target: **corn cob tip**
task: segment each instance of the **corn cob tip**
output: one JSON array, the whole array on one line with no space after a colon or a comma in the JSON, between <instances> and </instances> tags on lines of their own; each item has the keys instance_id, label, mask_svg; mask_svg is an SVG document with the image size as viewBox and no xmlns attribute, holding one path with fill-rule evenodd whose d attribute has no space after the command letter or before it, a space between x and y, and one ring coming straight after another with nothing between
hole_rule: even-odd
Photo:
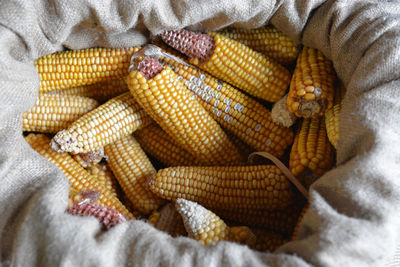
<instances>
[{"instance_id":1,"label":"corn cob tip","mask_svg":"<svg viewBox=\"0 0 400 267\"><path fill-rule=\"evenodd\" d=\"M96 150L85 153L81 153L74 155L74 159L76 160L85 168L92 166L98 163L105 157L103 148Z\"/></svg>"},{"instance_id":2,"label":"corn cob tip","mask_svg":"<svg viewBox=\"0 0 400 267\"><path fill-rule=\"evenodd\" d=\"M76 145L77 141L75 137L70 134L67 130L62 130L55 135L51 141L50 146L51 144L51 148L57 152L74 152L76 149Z\"/></svg>"},{"instance_id":3,"label":"corn cob tip","mask_svg":"<svg viewBox=\"0 0 400 267\"><path fill-rule=\"evenodd\" d=\"M290 112L288 108L287 101L287 95L285 95L285 96L274 104L271 111L271 118L273 122L277 124L288 128L292 126L295 122L297 118L294 113Z\"/></svg>"},{"instance_id":4,"label":"corn cob tip","mask_svg":"<svg viewBox=\"0 0 400 267\"><path fill-rule=\"evenodd\" d=\"M215 41L213 37L207 34L194 32L183 29L179 30L172 30L163 32L160 36L163 41L170 46L189 57L190 60L196 58L200 62L206 62L210 59L214 52L215 48Z\"/></svg>"},{"instance_id":5,"label":"corn cob tip","mask_svg":"<svg viewBox=\"0 0 400 267\"><path fill-rule=\"evenodd\" d=\"M138 62L136 66L136 70L140 72L142 75L142 76L146 78L146 80L152 79L154 77L164 69L164 68L161 63L157 60L153 58L149 57L146 57L139 62Z\"/></svg>"}]
</instances>

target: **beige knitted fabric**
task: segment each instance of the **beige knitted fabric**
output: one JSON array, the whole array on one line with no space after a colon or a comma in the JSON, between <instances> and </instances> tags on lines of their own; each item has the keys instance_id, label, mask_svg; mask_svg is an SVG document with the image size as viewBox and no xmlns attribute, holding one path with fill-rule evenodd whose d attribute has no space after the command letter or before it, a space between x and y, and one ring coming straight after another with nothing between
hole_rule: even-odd
<instances>
[{"instance_id":1,"label":"beige knitted fabric","mask_svg":"<svg viewBox=\"0 0 400 267\"><path fill-rule=\"evenodd\" d=\"M175 0L120 1L2 0L0 4L0 192L0 261L6 266L254 266L266 265L275 266L380 266L399 262L399 258L394 258L396 244L400 242L400 80L400 5L399 1L357 0L297 0L221 0L217 1ZM341 117L339 146L337 152L338 167L325 175L311 188L311 209L306 215L297 240L286 244L274 254L255 252L246 247L224 241L215 246L205 247L187 238L173 238L140 221L130 221L122 223L103 234L96 219L70 216L64 212L67 204L68 186L66 179L53 165L42 158L25 143L21 130L21 113L34 105L39 83L33 61L40 56L60 50L66 47L75 49L98 46L121 47L144 44L149 36L165 30L187 27L194 29L216 29L231 25L239 27L257 27L270 22L297 41L319 49L334 62L334 66L347 88Z\"/></svg>"}]
</instances>

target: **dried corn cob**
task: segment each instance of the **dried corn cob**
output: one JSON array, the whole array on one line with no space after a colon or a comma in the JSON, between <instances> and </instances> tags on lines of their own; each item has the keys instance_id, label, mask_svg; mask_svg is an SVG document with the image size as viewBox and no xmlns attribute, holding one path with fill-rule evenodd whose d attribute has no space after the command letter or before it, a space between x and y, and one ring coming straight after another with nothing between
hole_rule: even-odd
<instances>
[{"instance_id":1,"label":"dried corn cob","mask_svg":"<svg viewBox=\"0 0 400 267\"><path fill-rule=\"evenodd\" d=\"M276 166L268 165L259 165L257 166L225 166L203 167L172 167L159 170L149 181L150 190L159 196L169 200L180 198L184 198L188 200L195 201L209 209L214 209L234 210L242 208L251 210L264 209L274 210L279 209L284 209L292 203L296 193L288 180Z\"/></svg>"},{"instance_id":2,"label":"dried corn cob","mask_svg":"<svg viewBox=\"0 0 400 267\"><path fill-rule=\"evenodd\" d=\"M178 79L176 75L168 66L164 68L157 60L147 57L136 65L136 70L131 71L128 77L127 82L131 92L138 102L143 108L179 145L190 153L200 162L205 165L219 165L238 164L240 161L240 155L216 121L214 121L204 108L195 100L190 98L190 94Z\"/></svg>"},{"instance_id":3,"label":"dried corn cob","mask_svg":"<svg viewBox=\"0 0 400 267\"><path fill-rule=\"evenodd\" d=\"M297 62L291 82L287 100L289 111L299 117L312 118L323 115L326 111L332 107L334 92L334 84L336 77L331 61L322 54L319 50L312 48L304 47L300 53Z\"/></svg>"},{"instance_id":4,"label":"dried corn cob","mask_svg":"<svg viewBox=\"0 0 400 267\"><path fill-rule=\"evenodd\" d=\"M284 97L275 103L274 104L271 111L271 117L273 122L279 125L281 125L285 127L291 127L295 122L297 118L294 114L289 111L287 103L287 95L284 96Z\"/></svg>"},{"instance_id":5,"label":"dried corn cob","mask_svg":"<svg viewBox=\"0 0 400 267\"><path fill-rule=\"evenodd\" d=\"M295 43L287 36L283 33L272 26L270 25L255 29L233 29L231 28L218 31L218 33L222 34L247 46L254 50L263 54L275 60L281 64L285 65L289 65L295 62L299 51L299 46Z\"/></svg>"},{"instance_id":6,"label":"dried corn cob","mask_svg":"<svg viewBox=\"0 0 400 267\"><path fill-rule=\"evenodd\" d=\"M85 153L81 153L73 155L74 160L76 160L82 167L86 168L90 166L96 165L98 163L103 159L104 155L104 151L101 147L100 149L92 151Z\"/></svg>"},{"instance_id":7,"label":"dried corn cob","mask_svg":"<svg viewBox=\"0 0 400 267\"><path fill-rule=\"evenodd\" d=\"M81 50L59 52L41 57L35 61L35 66L39 74L40 80L39 92L46 92L68 87L92 84L109 80L121 78L127 75L131 55L140 49L140 47L134 48L124 48L120 49L110 48L92 48Z\"/></svg>"},{"instance_id":8,"label":"dried corn cob","mask_svg":"<svg viewBox=\"0 0 400 267\"><path fill-rule=\"evenodd\" d=\"M265 209L263 210L251 210L243 208L239 208L234 210L212 209L217 215L224 219L251 226L261 227L270 230L283 234L288 236L291 235L296 224L299 215L301 211L305 204L305 200L300 200L282 210L277 210L273 211Z\"/></svg>"},{"instance_id":9,"label":"dried corn cob","mask_svg":"<svg viewBox=\"0 0 400 267\"><path fill-rule=\"evenodd\" d=\"M242 44L223 35L211 32L208 34L197 33L186 30L179 30L177 31L166 31L160 35L163 41L167 44L188 56L191 64L195 65L217 77L243 90L256 97L272 102L279 100L284 94L290 82L290 73L283 66Z\"/></svg>"},{"instance_id":10,"label":"dried corn cob","mask_svg":"<svg viewBox=\"0 0 400 267\"><path fill-rule=\"evenodd\" d=\"M31 131L47 133L55 133L64 129L68 128L69 125L76 120L99 105L97 101L86 97L54 95L48 94L39 95L35 105L29 110L22 114L22 123L23 131Z\"/></svg>"},{"instance_id":11,"label":"dried corn cob","mask_svg":"<svg viewBox=\"0 0 400 267\"><path fill-rule=\"evenodd\" d=\"M309 209L309 205L306 205L302 210L298 217L297 222L295 226L292 234L290 240L295 240L297 237L299 232L300 224L301 224L305 214L308 210Z\"/></svg>"},{"instance_id":12,"label":"dried corn cob","mask_svg":"<svg viewBox=\"0 0 400 267\"><path fill-rule=\"evenodd\" d=\"M268 251L273 252L279 247L289 241L284 236L280 234L275 232L262 229L253 228L249 228L256 237L257 237L255 242L254 245L250 245L251 248L260 251Z\"/></svg>"},{"instance_id":13,"label":"dried corn cob","mask_svg":"<svg viewBox=\"0 0 400 267\"><path fill-rule=\"evenodd\" d=\"M333 166L333 161L334 161L331 144L329 142L326 131L324 117L320 117L313 119L304 119L298 132L295 137L290 156L289 166L291 171L304 185L308 186L312 184L317 178L321 176Z\"/></svg>"},{"instance_id":14,"label":"dried corn cob","mask_svg":"<svg viewBox=\"0 0 400 267\"><path fill-rule=\"evenodd\" d=\"M185 150L175 141L160 127L155 123L154 123L144 128L136 131L135 131L134 135L136 139L145 152L161 162L164 166L168 167L175 166L191 166L200 165L190 153Z\"/></svg>"},{"instance_id":15,"label":"dried corn cob","mask_svg":"<svg viewBox=\"0 0 400 267\"><path fill-rule=\"evenodd\" d=\"M138 143L131 134L106 146L105 147L105 152L108 158L109 165L124 192L133 205L135 209L144 214L147 214L156 209L165 202L165 201L157 197L149 191L146 184L149 177L157 172Z\"/></svg>"},{"instance_id":16,"label":"dried corn cob","mask_svg":"<svg viewBox=\"0 0 400 267\"><path fill-rule=\"evenodd\" d=\"M72 188L78 191L87 190L100 192L98 202L103 206L112 208L124 215L128 219L134 219L133 215L129 212L121 202L109 191L98 183L94 177L92 176L67 153L58 153L49 146L50 140L48 137L42 134L30 134L24 138L31 146L35 150L41 155L57 166L66 176Z\"/></svg>"},{"instance_id":17,"label":"dried corn cob","mask_svg":"<svg viewBox=\"0 0 400 267\"><path fill-rule=\"evenodd\" d=\"M84 202L72 202L67 208L67 212L74 215L83 216L92 216L96 217L103 227L106 230L126 220L124 216L120 213L113 209L109 207L104 207L92 201L86 201Z\"/></svg>"},{"instance_id":18,"label":"dried corn cob","mask_svg":"<svg viewBox=\"0 0 400 267\"><path fill-rule=\"evenodd\" d=\"M151 123L151 119L135 100L128 92L109 100L109 101L83 116L72 124L68 129L59 132L52 138L52 147L57 151L61 152L84 153L99 149L110 143L130 134L137 129L144 127Z\"/></svg>"},{"instance_id":19,"label":"dried corn cob","mask_svg":"<svg viewBox=\"0 0 400 267\"><path fill-rule=\"evenodd\" d=\"M200 205L194 202L183 199L176 199L176 207L177 211L181 214L185 228L188 233L189 237L194 238L202 244L207 245L211 245L221 240L232 240L233 236L230 231L230 228L216 215L210 211L206 209Z\"/></svg>"},{"instance_id":20,"label":"dried corn cob","mask_svg":"<svg viewBox=\"0 0 400 267\"><path fill-rule=\"evenodd\" d=\"M342 100L344 96L345 92L345 88L343 84L339 82L339 84L336 88L334 99L334 104L332 108L328 110L325 114L325 121L328 139L336 150L337 145L339 138L339 115L341 108L342 104Z\"/></svg>"},{"instance_id":21,"label":"dried corn cob","mask_svg":"<svg viewBox=\"0 0 400 267\"><path fill-rule=\"evenodd\" d=\"M48 93L63 95L72 95L83 96L95 99L101 103L108 101L110 99L128 91L129 91L126 82L126 77L118 79L110 80L93 84L65 88L54 91Z\"/></svg>"},{"instance_id":22,"label":"dried corn cob","mask_svg":"<svg viewBox=\"0 0 400 267\"><path fill-rule=\"evenodd\" d=\"M243 163L244 162L247 162L249 155L254 152L254 149L239 138L230 132L228 130L224 129L228 136L228 137L233 144L235 145L239 152L242 158Z\"/></svg>"},{"instance_id":23,"label":"dried corn cob","mask_svg":"<svg viewBox=\"0 0 400 267\"><path fill-rule=\"evenodd\" d=\"M278 157L282 156L285 150L293 141L293 134L292 130L273 123L270 111L252 98L242 93L228 84L218 80L211 76L205 73L201 73L192 67L183 65L173 60L167 58L163 58L167 63L171 65L178 76L192 92L197 98L202 106L210 113L212 117L226 129L244 141L256 150L266 151Z\"/></svg>"},{"instance_id":24,"label":"dried corn cob","mask_svg":"<svg viewBox=\"0 0 400 267\"><path fill-rule=\"evenodd\" d=\"M149 218L149 222L153 224L156 228L162 231L169 233L172 237L182 236L186 236L187 234L181 215L178 212L175 207L172 203L168 203L159 211L154 211Z\"/></svg>"},{"instance_id":25,"label":"dried corn cob","mask_svg":"<svg viewBox=\"0 0 400 267\"><path fill-rule=\"evenodd\" d=\"M248 245L250 247L254 246L256 243L257 238L254 234L249 227L245 226L232 226L234 227L230 227L230 229L231 235L233 240L242 244Z\"/></svg>"},{"instance_id":26,"label":"dried corn cob","mask_svg":"<svg viewBox=\"0 0 400 267\"><path fill-rule=\"evenodd\" d=\"M111 192L116 195L118 194L118 186L117 181L114 175L107 164L105 163L98 163L98 164L91 166L90 165L87 169L88 173L95 177L99 183L106 187Z\"/></svg>"}]
</instances>

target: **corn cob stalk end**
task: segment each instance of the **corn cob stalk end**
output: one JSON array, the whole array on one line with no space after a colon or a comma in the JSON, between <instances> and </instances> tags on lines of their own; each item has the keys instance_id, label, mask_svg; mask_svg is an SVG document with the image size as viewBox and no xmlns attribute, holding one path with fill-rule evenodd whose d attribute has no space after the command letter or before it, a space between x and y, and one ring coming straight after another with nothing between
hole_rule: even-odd
<instances>
[{"instance_id":1,"label":"corn cob stalk end","mask_svg":"<svg viewBox=\"0 0 400 267\"><path fill-rule=\"evenodd\" d=\"M295 122L297 118L293 113L289 111L287 103L287 95L285 95L285 96L273 105L271 112L271 117L274 123L275 123L288 128L292 126Z\"/></svg>"}]
</instances>

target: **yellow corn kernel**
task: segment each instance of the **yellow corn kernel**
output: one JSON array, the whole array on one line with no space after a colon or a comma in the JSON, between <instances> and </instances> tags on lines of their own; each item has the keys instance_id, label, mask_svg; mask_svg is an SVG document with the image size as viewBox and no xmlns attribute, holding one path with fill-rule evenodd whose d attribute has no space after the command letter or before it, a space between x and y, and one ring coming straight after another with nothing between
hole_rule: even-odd
<instances>
[{"instance_id":1,"label":"yellow corn kernel","mask_svg":"<svg viewBox=\"0 0 400 267\"><path fill-rule=\"evenodd\" d=\"M190 94L181 82L177 79L177 75L167 66L164 68L157 60L150 58L145 58L137 64L138 70L132 70L129 75L127 81L129 87L132 94L138 102L143 108L161 127L172 138L183 148L195 157L201 164L208 165L220 165L239 164L241 159L239 153L218 124L196 100L190 97ZM152 73L145 73L149 68Z\"/></svg>"},{"instance_id":2,"label":"yellow corn kernel","mask_svg":"<svg viewBox=\"0 0 400 267\"><path fill-rule=\"evenodd\" d=\"M304 119L298 132L295 137L294 143L291 150L289 164L290 170L304 185L309 186L317 179L330 169L331 169L334 163L333 152L332 148L327 136L324 117L320 117L313 119Z\"/></svg>"},{"instance_id":3,"label":"yellow corn kernel","mask_svg":"<svg viewBox=\"0 0 400 267\"><path fill-rule=\"evenodd\" d=\"M88 166L87 170L89 174L90 174L96 178L98 182L104 186L111 192L115 195L117 196L118 194L118 184L116 179L114 175L108 165L109 164L103 163L99 163L97 164L92 166ZM127 206L128 210L130 209Z\"/></svg>"},{"instance_id":4,"label":"yellow corn kernel","mask_svg":"<svg viewBox=\"0 0 400 267\"><path fill-rule=\"evenodd\" d=\"M55 133L69 127L70 124L99 105L97 101L93 99L85 97L44 94L40 94L34 106L29 110L22 114L22 125L23 131L32 131L46 133Z\"/></svg>"},{"instance_id":5,"label":"yellow corn kernel","mask_svg":"<svg viewBox=\"0 0 400 267\"><path fill-rule=\"evenodd\" d=\"M109 80L92 84L65 88L49 92L49 93L63 95L70 95L83 96L91 98L103 103L109 100L114 97L126 92L129 91L126 82L126 77L122 77L124 78Z\"/></svg>"},{"instance_id":6,"label":"yellow corn kernel","mask_svg":"<svg viewBox=\"0 0 400 267\"><path fill-rule=\"evenodd\" d=\"M289 65L293 64L296 60L299 50L299 46L283 33L271 25L268 25L263 27L255 29L235 29L231 28L222 30L217 32L239 42L244 44L252 49L265 55L275 60L279 63L285 65Z\"/></svg>"},{"instance_id":7,"label":"yellow corn kernel","mask_svg":"<svg viewBox=\"0 0 400 267\"><path fill-rule=\"evenodd\" d=\"M63 172L71 185L71 188L77 191L87 190L92 191L99 192L98 203L105 207L109 207L124 215L128 219L135 219L134 217L118 199L108 190L103 186L81 166L67 153L58 153L50 147L50 139L46 136L42 134L30 134L24 138L34 150L54 164Z\"/></svg>"},{"instance_id":8,"label":"yellow corn kernel","mask_svg":"<svg viewBox=\"0 0 400 267\"><path fill-rule=\"evenodd\" d=\"M58 132L52 139L52 148L60 152L84 153L96 150L125 136L129 135L136 130L146 126L151 123L151 119L135 100L128 91L127 92L110 100L78 119L66 130Z\"/></svg>"},{"instance_id":9,"label":"yellow corn kernel","mask_svg":"<svg viewBox=\"0 0 400 267\"><path fill-rule=\"evenodd\" d=\"M149 177L157 172L138 143L131 134L105 146L105 153L108 159L108 163L122 189L135 208L134 209L144 214L148 214L159 207L159 205L163 204L165 201L157 197L149 191L146 184Z\"/></svg>"},{"instance_id":10,"label":"yellow corn kernel","mask_svg":"<svg viewBox=\"0 0 400 267\"><path fill-rule=\"evenodd\" d=\"M339 116L342 104L342 100L344 96L345 92L345 88L343 84L339 82L339 84L336 88L334 99L334 104L332 108L328 110L325 114L325 121L328 139L336 150L337 145L339 138Z\"/></svg>"},{"instance_id":11,"label":"yellow corn kernel","mask_svg":"<svg viewBox=\"0 0 400 267\"><path fill-rule=\"evenodd\" d=\"M35 66L38 72L40 79L40 92L46 92L68 87L92 84L99 82L107 81L124 77L128 74L128 70L131 55L140 49L139 46L134 48L123 48L119 49L113 48L92 48L81 50L65 51L43 56L35 61Z\"/></svg>"},{"instance_id":12,"label":"yellow corn kernel","mask_svg":"<svg viewBox=\"0 0 400 267\"><path fill-rule=\"evenodd\" d=\"M240 209L258 210L263 209L273 210L284 209L292 203L297 193L294 188L288 180L276 166L268 165L258 165L256 166L227 166L199 167L187 166L189 167L172 167L159 170L155 175L150 178L149 183L150 190L159 196L168 200L172 200L178 198L184 198L188 200L195 201L209 209L235 210Z\"/></svg>"},{"instance_id":13,"label":"yellow corn kernel","mask_svg":"<svg viewBox=\"0 0 400 267\"><path fill-rule=\"evenodd\" d=\"M189 62L208 72L214 76L231 84L245 91L251 95L271 102L278 101L285 94L290 82L290 72L274 60L270 59L242 44L218 33L212 32L205 34L197 33L186 30L179 30L177 31L166 31L160 35L163 41L189 57Z\"/></svg>"},{"instance_id":14,"label":"yellow corn kernel","mask_svg":"<svg viewBox=\"0 0 400 267\"><path fill-rule=\"evenodd\" d=\"M311 118L324 115L332 106L334 94L334 83L336 78L336 74L331 61L322 54L319 50L312 48L304 47L300 53L297 62L291 82L287 100L289 111L293 113L298 117Z\"/></svg>"},{"instance_id":15,"label":"yellow corn kernel","mask_svg":"<svg viewBox=\"0 0 400 267\"><path fill-rule=\"evenodd\" d=\"M185 150L175 141L160 127L156 123L152 123L152 124L134 132L134 135L136 139L145 152L153 157L162 163L165 167L180 166L191 166L200 165L190 153Z\"/></svg>"}]
</instances>

